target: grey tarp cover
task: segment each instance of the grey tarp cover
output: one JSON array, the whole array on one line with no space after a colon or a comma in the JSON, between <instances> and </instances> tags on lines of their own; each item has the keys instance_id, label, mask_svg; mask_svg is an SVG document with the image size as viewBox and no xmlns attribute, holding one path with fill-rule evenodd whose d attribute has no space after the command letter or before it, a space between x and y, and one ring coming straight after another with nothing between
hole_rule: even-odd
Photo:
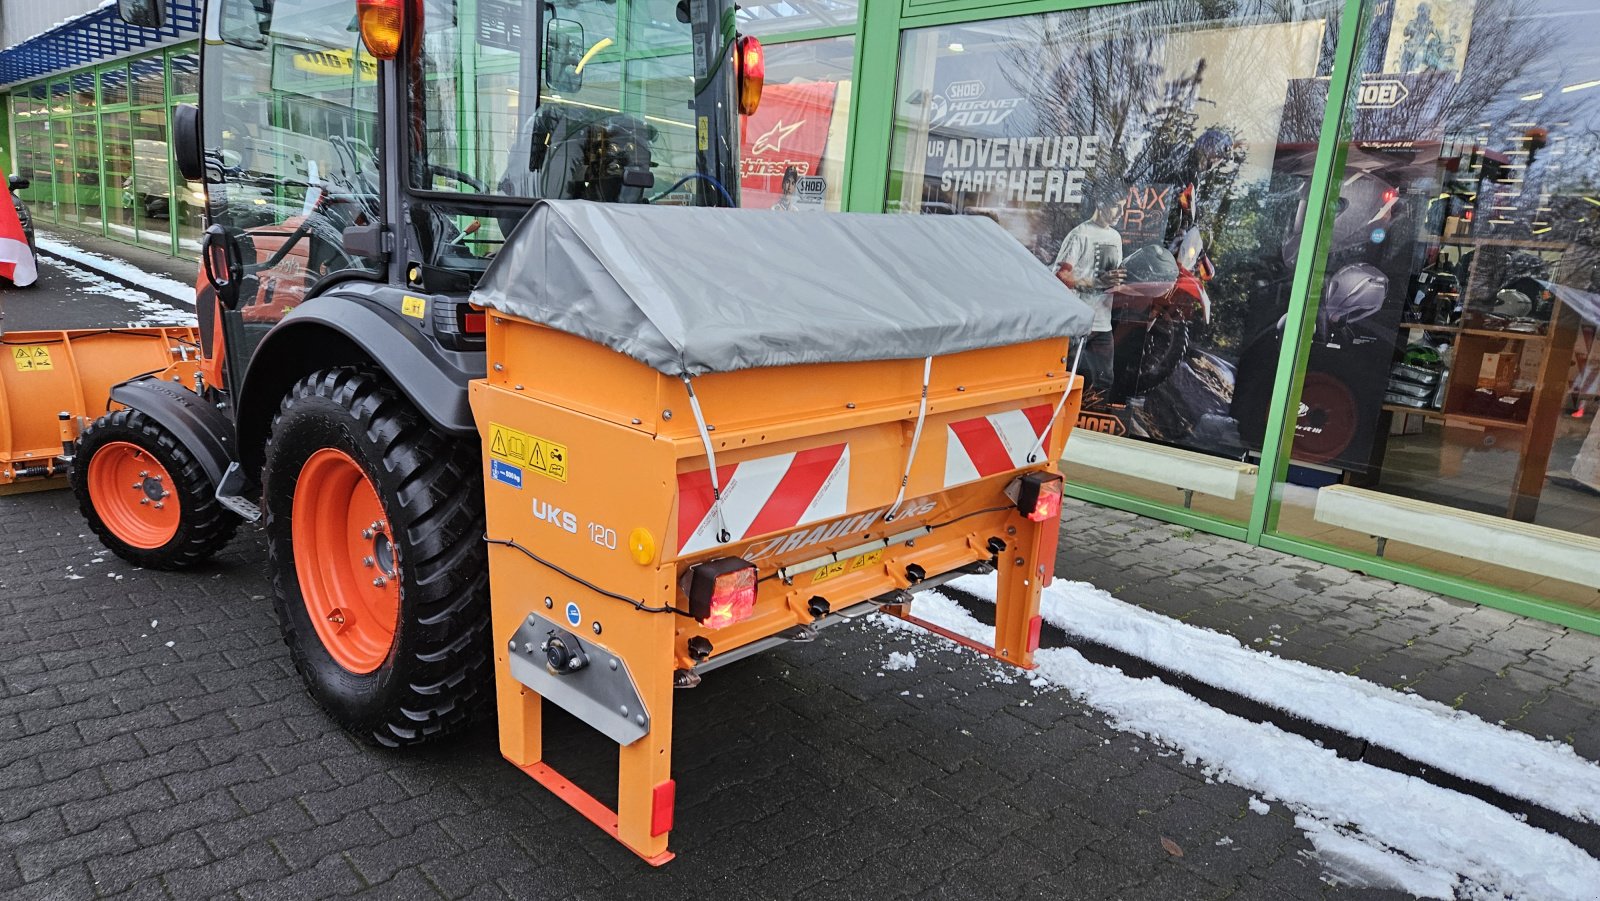
<instances>
[{"instance_id":1,"label":"grey tarp cover","mask_svg":"<svg viewBox=\"0 0 1600 901\"><path fill-rule=\"evenodd\" d=\"M1089 332L1091 310L997 224L981 217L827 214L602 204L582 201L540 201L514 230L472 294L472 302L591 340L673 376L797 364L917 358Z\"/></svg>"}]
</instances>

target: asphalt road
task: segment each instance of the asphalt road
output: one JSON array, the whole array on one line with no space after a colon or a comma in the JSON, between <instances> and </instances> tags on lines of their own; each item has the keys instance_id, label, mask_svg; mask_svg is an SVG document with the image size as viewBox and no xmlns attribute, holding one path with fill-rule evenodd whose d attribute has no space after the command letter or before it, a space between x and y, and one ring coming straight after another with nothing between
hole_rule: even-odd
<instances>
[{"instance_id":1,"label":"asphalt road","mask_svg":"<svg viewBox=\"0 0 1600 901\"><path fill-rule=\"evenodd\" d=\"M39 280L28 288L0 288L0 332L121 327L133 325L188 324L181 321L185 316L192 318L192 307L184 307L163 296L134 290L79 267L64 263L42 254L38 258Z\"/></svg>"}]
</instances>

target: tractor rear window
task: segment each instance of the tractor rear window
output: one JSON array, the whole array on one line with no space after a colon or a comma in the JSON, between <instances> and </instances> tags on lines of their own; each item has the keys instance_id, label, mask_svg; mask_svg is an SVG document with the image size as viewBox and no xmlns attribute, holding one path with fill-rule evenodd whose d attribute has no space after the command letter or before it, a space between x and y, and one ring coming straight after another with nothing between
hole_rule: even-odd
<instances>
[{"instance_id":1,"label":"tractor rear window","mask_svg":"<svg viewBox=\"0 0 1600 901\"><path fill-rule=\"evenodd\" d=\"M520 198L570 198L608 202L731 205L722 169L731 169L730 128L705 121L711 92L727 86L716 70L729 37L712 18L719 3L698 0L424 0L424 42L413 64L411 185L421 190ZM697 14L711 23L696 27Z\"/></svg>"}]
</instances>

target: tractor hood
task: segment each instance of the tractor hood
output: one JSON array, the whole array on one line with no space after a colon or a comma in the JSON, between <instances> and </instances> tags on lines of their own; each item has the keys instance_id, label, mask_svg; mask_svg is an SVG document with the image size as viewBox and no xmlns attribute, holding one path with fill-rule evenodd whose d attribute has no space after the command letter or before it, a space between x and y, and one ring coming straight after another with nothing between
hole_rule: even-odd
<instances>
[{"instance_id":1,"label":"tractor hood","mask_svg":"<svg viewBox=\"0 0 1600 901\"><path fill-rule=\"evenodd\" d=\"M1088 333L1092 316L1088 307L995 222L976 216L825 214L604 204L581 201L541 201L525 216L492 262L472 296L473 303L586 338L676 378L759 367L926 357Z\"/></svg>"}]
</instances>

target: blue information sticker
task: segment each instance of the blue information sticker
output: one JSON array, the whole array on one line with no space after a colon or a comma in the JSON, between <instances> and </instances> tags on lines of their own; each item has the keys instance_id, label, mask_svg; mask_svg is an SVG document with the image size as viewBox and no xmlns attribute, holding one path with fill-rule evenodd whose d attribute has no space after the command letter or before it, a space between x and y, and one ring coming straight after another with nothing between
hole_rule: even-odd
<instances>
[{"instance_id":1,"label":"blue information sticker","mask_svg":"<svg viewBox=\"0 0 1600 901\"><path fill-rule=\"evenodd\" d=\"M577 626L580 624L582 618L580 609L576 602L569 602L565 609L566 617L570 625Z\"/></svg>"},{"instance_id":2,"label":"blue information sticker","mask_svg":"<svg viewBox=\"0 0 1600 901\"><path fill-rule=\"evenodd\" d=\"M518 467L500 461L491 459L491 477L495 480L520 490L523 486L523 471Z\"/></svg>"}]
</instances>

